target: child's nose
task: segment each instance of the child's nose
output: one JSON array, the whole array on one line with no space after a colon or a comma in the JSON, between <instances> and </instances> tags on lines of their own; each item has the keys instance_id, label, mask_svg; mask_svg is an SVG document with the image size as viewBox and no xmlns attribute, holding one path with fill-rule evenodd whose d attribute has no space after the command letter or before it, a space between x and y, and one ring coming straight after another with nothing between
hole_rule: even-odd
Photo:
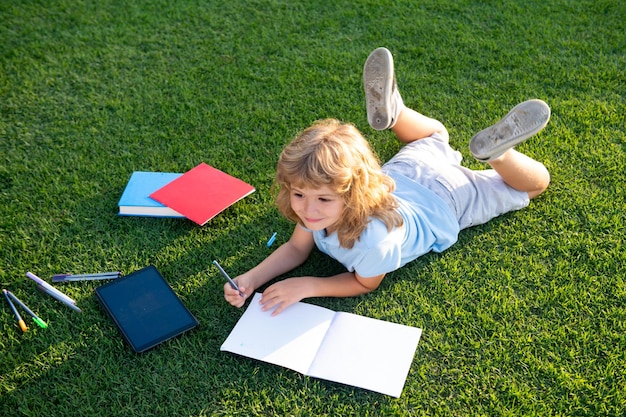
<instances>
[{"instance_id":1,"label":"child's nose","mask_svg":"<svg viewBox=\"0 0 626 417\"><path fill-rule=\"evenodd\" d=\"M305 204L305 213L312 213L316 211L316 204L313 202L307 201Z\"/></svg>"}]
</instances>

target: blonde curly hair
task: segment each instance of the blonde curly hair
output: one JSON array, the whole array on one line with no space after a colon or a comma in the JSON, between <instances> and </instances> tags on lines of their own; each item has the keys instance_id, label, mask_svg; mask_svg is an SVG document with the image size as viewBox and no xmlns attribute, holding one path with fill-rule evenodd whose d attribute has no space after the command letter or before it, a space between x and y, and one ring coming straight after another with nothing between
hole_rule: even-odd
<instances>
[{"instance_id":1,"label":"blonde curly hair","mask_svg":"<svg viewBox=\"0 0 626 417\"><path fill-rule=\"evenodd\" d=\"M345 204L343 213L335 226L341 247L352 248L372 217L380 219L386 225L388 230L403 224L402 218L395 208L399 205L391 193L395 188L395 182L381 171L380 161L358 129L353 124L343 123L335 119L326 119L317 122L300 133L283 149L277 164L276 181L275 185L278 189L276 197L276 203L280 212L289 219L301 223L298 217L291 207L290 200L290 188L316 188L327 186L340 195Z\"/></svg>"}]
</instances>

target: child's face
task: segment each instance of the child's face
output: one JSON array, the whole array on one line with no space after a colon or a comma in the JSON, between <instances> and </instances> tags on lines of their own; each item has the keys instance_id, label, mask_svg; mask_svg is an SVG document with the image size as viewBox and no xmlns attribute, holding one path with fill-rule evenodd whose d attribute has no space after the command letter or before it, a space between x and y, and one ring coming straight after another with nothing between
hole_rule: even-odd
<instances>
[{"instance_id":1,"label":"child's face","mask_svg":"<svg viewBox=\"0 0 626 417\"><path fill-rule=\"evenodd\" d=\"M327 186L323 186L319 188L292 188L290 194L290 201L291 207L298 216L306 228L317 231L327 229L327 233L333 233L335 225L340 218L344 207L344 202L340 195L335 192Z\"/></svg>"}]
</instances>

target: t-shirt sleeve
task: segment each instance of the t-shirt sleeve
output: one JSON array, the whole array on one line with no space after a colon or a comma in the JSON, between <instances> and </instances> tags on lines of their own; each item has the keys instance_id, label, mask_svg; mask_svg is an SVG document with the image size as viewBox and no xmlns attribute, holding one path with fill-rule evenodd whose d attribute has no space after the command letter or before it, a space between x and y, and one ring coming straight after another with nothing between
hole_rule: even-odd
<instances>
[{"instance_id":1,"label":"t-shirt sleeve","mask_svg":"<svg viewBox=\"0 0 626 417\"><path fill-rule=\"evenodd\" d=\"M378 243L374 246L362 249L359 259L353 264L355 272L364 278L372 277L391 272L399 268L402 264L402 258L401 241L397 238L401 236L400 229L395 229L387 234L383 239L373 241Z\"/></svg>"}]
</instances>

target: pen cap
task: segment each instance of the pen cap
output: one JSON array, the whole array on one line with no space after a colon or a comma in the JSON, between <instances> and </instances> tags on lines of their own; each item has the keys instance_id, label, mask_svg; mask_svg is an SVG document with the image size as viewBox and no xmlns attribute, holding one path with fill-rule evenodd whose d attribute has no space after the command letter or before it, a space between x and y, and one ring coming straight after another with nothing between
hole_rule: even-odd
<instances>
[{"instance_id":1,"label":"pen cap","mask_svg":"<svg viewBox=\"0 0 626 417\"><path fill-rule=\"evenodd\" d=\"M40 327L42 328L46 328L48 327L47 323L43 321L43 320L38 317L32 317L34 322Z\"/></svg>"},{"instance_id":2,"label":"pen cap","mask_svg":"<svg viewBox=\"0 0 626 417\"><path fill-rule=\"evenodd\" d=\"M25 323L24 320L19 320L19 322L18 322L20 327L22 331L22 332L26 332L28 329L28 328Z\"/></svg>"}]
</instances>

